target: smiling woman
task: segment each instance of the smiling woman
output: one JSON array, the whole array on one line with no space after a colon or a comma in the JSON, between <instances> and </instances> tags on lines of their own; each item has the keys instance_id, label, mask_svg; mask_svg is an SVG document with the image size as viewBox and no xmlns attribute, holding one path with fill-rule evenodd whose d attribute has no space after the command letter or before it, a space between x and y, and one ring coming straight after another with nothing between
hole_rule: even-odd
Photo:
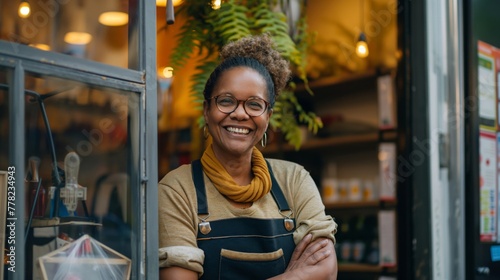
<instances>
[{"instance_id":1,"label":"smiling woman","mask_svg":"<svg viewBox=\"0 0 500 280\"><path fill-rule=\"evenodd\" d=\"M230 279L336 279L337 271L336 256L334 248L336 225L331 216L325 214L317 187L308 172L301 166L291 162L281 160L265 159L256 146L260 142L265 145L266 134L276 98L287 83L290 73L288 64L275 49L270 38L266 35L242 38L225 46L221 52L221 61L207 80L204 91L204 110L205 128L212 140L200 159L171 171L159 182L159 235L160 279L214 279L219 277Z\"/></svg>"},{"instance_id":2,"label":"smiling woman","mask_svg":"<svg viewBox=\"0 0 500 280\"><path fill-rule=\"evenodd\" d=\"M225 71L221 76L214 89L212 94L216 95L205 101L204 112L205 122L209 132L213 139L212 147L222 160L232 160L226 156L235 157L242 157L246 154L251 153L252 149L262 138L267 129L272 110L264 104L268 103L263 99L267 97L266 83L258 72L250 68L244 67L237 67ZM259 101L246 102L252 100L261 100L261 105L248 106L248 104L255 104ZM244 106L239 105L238 99L243 101ZM212 99L216 104L216 106L212 106Z\"/></svg>"}]
</instances>

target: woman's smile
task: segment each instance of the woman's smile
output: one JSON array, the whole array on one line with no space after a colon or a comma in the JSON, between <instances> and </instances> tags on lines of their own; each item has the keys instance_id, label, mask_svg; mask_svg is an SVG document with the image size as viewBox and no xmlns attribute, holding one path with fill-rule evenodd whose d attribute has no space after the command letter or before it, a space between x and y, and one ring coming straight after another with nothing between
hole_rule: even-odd
<instances>
[{"instance_id":1,"label":"woman's smile","mask_svg":"<svg viewBox=\"0 0 500 280\"><path fill-rule=\"evenodd\" d=\"M225 129L231 133L238 134L242 135L240 134L246 135L250 133L250 129L244 128L235 127L231 126L225 127Z\"/></svg>"}]
</instances>

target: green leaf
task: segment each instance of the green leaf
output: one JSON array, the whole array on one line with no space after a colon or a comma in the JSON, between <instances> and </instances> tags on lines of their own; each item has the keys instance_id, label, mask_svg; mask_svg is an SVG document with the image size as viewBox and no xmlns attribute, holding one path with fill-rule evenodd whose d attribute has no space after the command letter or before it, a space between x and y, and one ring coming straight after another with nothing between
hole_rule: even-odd
<instances>
[{"instance_id":1,"label":"green leaf","mask_svg":"<svg viewBox=\"0 0 500 280\"><path fill-rule=\"evenodd\" d=\"M203 109L204 96L203 93L205 85L212 71L216 68L218 61L216 60L203 60L196 68L196 73L192 77L192 86L191 91L194 98L194 102L198 104L200 111ZM200 116L198 123L201 127L204 125L203 116Z\"/></svg>"}]
</instances>

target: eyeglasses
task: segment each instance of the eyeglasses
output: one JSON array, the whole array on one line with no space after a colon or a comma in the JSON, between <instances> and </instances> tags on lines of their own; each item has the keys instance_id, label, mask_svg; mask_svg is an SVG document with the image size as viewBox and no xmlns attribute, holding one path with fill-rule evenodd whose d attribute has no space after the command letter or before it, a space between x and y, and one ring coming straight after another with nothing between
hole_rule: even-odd
<instances>
[{"instance_id":1,"label":"eyeglasses","mask_svg":"<svg viewBox=\"0 0 500 280\"><path fill-rule=\"evenodd\" d=\"M237 100L234 96L228 95L219 95L214 97L209 98L208 100L215 99L216 105L220 112L224 113L229 114L235 111L240 103L243 102L244 106L243 107L245 111L248 115L252 117L256 117L261 115L268 109L270 104L266 101L258 97L251 97L245 100Z\"/></svg>"}]
</instances>

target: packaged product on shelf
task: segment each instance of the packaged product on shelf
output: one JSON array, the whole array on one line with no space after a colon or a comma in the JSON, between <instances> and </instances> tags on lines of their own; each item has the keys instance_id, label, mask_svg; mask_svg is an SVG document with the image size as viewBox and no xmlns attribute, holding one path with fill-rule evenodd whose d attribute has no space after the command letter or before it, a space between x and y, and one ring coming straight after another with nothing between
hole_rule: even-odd
<instances>
[{"instance_id":1,"label":"packaged product on shelf","mask_svg":"<svg viewBox=\"0 0 500 280\"><path fill-rule=\"evenodd\" d=\"M366 247L365 243L361 240L356 240L353 244L352 250L353 250L352 254L353 258L353 261L357 263L361 263L363 260L365 253L365 247Z\"/></svg>"},{"instance_id":2,"label":"packaged product on shelf","mask_svg":"<svg viewBox=\"0 0 500 280\"><path fill-rule=\"evenodd\" d=\"M28 207L29 205L28 214L32 217L42 217L45 215L46 205L46 193L45 189L41 184L41 180L39 177L39 169L40 159L37 157L29 157L29 163L28 172L31 178L27 183L29 191L29 200Z\"/></svg>"},{"instance_id":3,"label":"packaged product on shelf","mask_svg":"<svg viewBox=\"0 0 500 280\"><path fill-rule=\"evenodd\" d=\"M380 192L379 196L380 200L387 200L391 201L396 199L396 186L397 182L396 175L396 143L385 142L387 143L379 143L379 162Z\"/></svg>"},{"instance_id":4,"label":"packaged product on shelf","mask_svg":"<svg viewBox=\"0 0 500 280\"><path fill-rule=\"evenodd\" d=\"M382 210L378 212L379 234L379 245L380 255L379 259L380 263L380 266L387 267L392 267L396 266L396 227L395 210Z\"/></svg>"},{"instance_id":5,"label":"packaged product on shelf","mask_svg":"<svg viewBox=\"0 0 500 280\"><path fill-rule=\"evenodd\" d=\"M339 183L337 179L335 178L326 178L322 180L322 194L323 202L326 203L331 203L339 201Z\"/></svg>"},{"instance_id":6,"label":"packaged product on shelf","mask_svg":"<svg viewBox=\"0 0 500 280\"><path fill-rule=\"evenodd\" d=\"M336 177L336 164L333 162L328 162L324 171L323 178L321 183L322 191L322 197L324 203L330 203L339 201L340 196L339 189L339 183Z\"/></svg>"},{"instance_id":7,"label":"packaged product on shelf","mask_svg":"<svg viewBox=\"0 0 500 280\"><path fill-rule=\"evenodd\" d=\"M379 115L379 129L385 130L386 129L392 129L396 127L396 111L394 87L393 82L393 78L389 75L385 75L378 78L377 83L378 87L377 94L378 92Z\"/></svg>"},{"instance_id":8,"label":"packaged product on shelf","mask_svg":"<svg viewBox=\"0 0 500 280\"><path fill-rule=\"evenodd\" d=\"M373 201L377 199L377 186L376 181L378 180L364 180L363 185L363 194L362 196L364 201Z\"/></svg>"},{"instance_id":9,"label":"packaged product on shelf","mask_svg":"<svg viewBox=\"0 0 500 280\"><path fill-rule=\"evenodd\" d=\"M349 262L351 261L352 253L352 240L351 242L352 234L352 230L350 230L350 225L347 221L339 220L338 219L339 229L337 236L337 245L339 249L338 251L340 252L338 257L340 262Z\"/></svg>"},{"instance_id":10,"label":"packaged product on shelf","mask_svg":"<svg viewBox=\"0 0 500 280\"><path fill-rule=\"evenodd\" d=\"M349 200L352 201L361 201L362 199L362 195L361 186L362 180L358 178L353 178L351 179L350 179L348 184Z\"/></svg>"},{"instance_id":11,"label":"packaged product on shelf","mask_svg":"<svg viewBox=\"0 0 500 280\"><path fill-rule=\"evenodd\" d=\"M339 179L338 182L339 200L343 202L348 201L349 199L349 191L348 193L349 185L349 181L344 179Z\"/></svg>"},{"instance_id":12,"label":"packaged product on shelf","mask_svg":"<svg viewBox=\"0 0 500 280\"><path fill-rule=\"evenodd\" d=\"M364 240L366 235L364 230L365 218L364 214L359 216L353 216L349 221L349 227L351 230L350 234L351 238L351 258L352 262L359 263L363 261L365 254L365 250L366 246Z\"/></svg>"}]
</instances>

